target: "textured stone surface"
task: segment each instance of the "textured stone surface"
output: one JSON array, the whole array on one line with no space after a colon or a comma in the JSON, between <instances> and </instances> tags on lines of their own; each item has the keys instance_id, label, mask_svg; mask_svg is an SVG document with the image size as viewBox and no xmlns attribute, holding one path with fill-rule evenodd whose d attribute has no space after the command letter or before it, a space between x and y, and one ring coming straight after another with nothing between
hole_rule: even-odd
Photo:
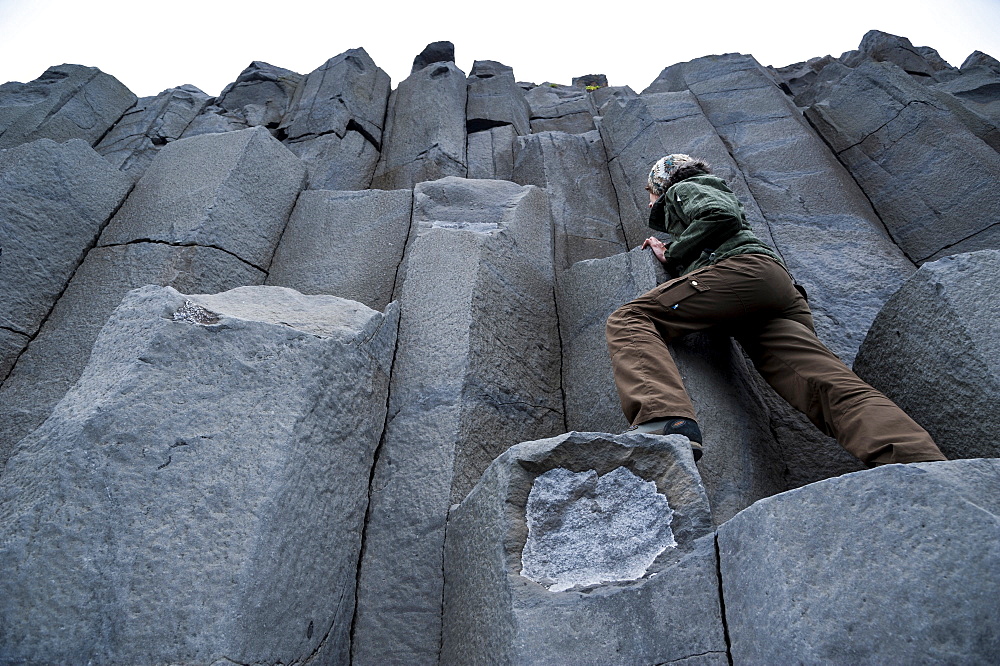
<instances>
[{"instance_id":1,"label":"textured stone surface","mask_svg":"<svg viewBox=\"0 0 1000 666\"><path fill-rule=\"evenodd\" d=\"M594 470L574 472L559 466L539 475L531 486L525 511L528 535L522 553L521 575L553 592L560 592L575 587L635 580L643 576L659 555L677 545L670 527L674 512L665 496L658 492L655 482L642 479L623 466L601 476Z\"/></svg>"},{"instance_id":2,"label":"textured stone surface","mask_svg":"<svg viewBox=\"0 0 1000 666\"><path fill-rule=\"evenodd\" d=\"M556 268L563 271L577 261L609 256L626 250L626 242L619 215L614 187L607 166L606 153L599 132L593 131L586 134L574 135L561 132L546 132L519 138L514 166L514 180L522 184L532 184L547 189L554 226L554 255Z\"/></svg>"},{"instance_id":3,"label":"textured stone surface","mask_svg":"<svg viewBox=\"0 0 1000 666\"><path fill-rule=\"evenodd\" d=\"M466 111L467 87L465 74L451 62L439 62L416 71L400 84L390 97L386 125L386 136L372 186L381 189L398 189L411 188L416 183L451 176L465 177L467 173L466 146Z\"/></svg>"},{"instance_id":4,"label":"textured stone surface","mask_svg":"<svg viewBox=\"0 0 1000 666\"><path fill-rule=\"evenodd\" d=\"M594 109L585 90L574 86L563 86L545 83L525 92L525 98L530 107L532 132L561 131L572 133L582 133L596 129L593 118Z\"/></svg>"},{"instance_id":5,"label":"textured stone surface","mask_svg":"<svg viewBox=\"0 0 1000 666\"><path fill-rule=\"evenodd\" d=\"M24 334L1 327L0 328L0 378L0 382L6 378L18 357L30 341L30 337Z\"/></svg>"},{"instance_id":6,"label":"textured stone surface","mask_svg":"<svg viewBox=\"0 0 1000 666\"><path fill-rule=\"evenodd\" d=\"M684 437L617 436L595 433L570 433L555 438L519 444L500 456L490 467L474 490L450 515L445 553L445 594L442 663L562 663L589 664L664 663L712 653L724 663L726 650L719 603L712 526L707 500ZM560 532L585 549L647 548L653 560L615 581L580 585L564 591L533 582L528 575L536 562L531 546L539 537L558 538ZM547 511L536 507L538 488L549 475L569 476L574 473L598 477L604 491L584 485L550 499ZM662 528L669 518L670 540L657 533L643 543L634 529L626 539L614 533L616 520L633 519L667 503L672 511L647 516ZM624 516L604 502L608 492L630 494L631 513ZM587 508L571 526L552 514L567 503ZM563 552L570 559L594 560L596 552ZM644 494L641 499L635 495L636 482L629 477L641 478ZM553 564L568 564L566 557L557 557Z\"/></svg>"},{"instance_id":7,"label":"textured stone surface","mask_svg":"<svg viewBox=\"0 0 1000 666\"><path fill-rule=\"evenodd\" d=\"M467 153L469 178L478 179L492 179L513 180L515 144L517 136L513 125L502 125L487 130L475 132L468 135Z\"/></svg>"},{"instance_id":8,"label":"textured stone surface","mask_svg":"<svg viewBox=\"0 0 1000 666\"><path fill-rule=\"evenodd\" d=\"M0 463L5 462L15 443L40 425L67 391L76 382L87 363L91 349L103 325L128 291L149 284L169 285L189 293L221 291L244 285L262 284L264 273L220 250L195 246L175 247L159 243L137 243L121 246L95 248L87 255L36 337L21 356L0 390Z\"/></svg>"},{"instance_id":9,"label":"textured stone surface","mask_svg":"<svg viewBox=\"0 0 1000 666\"><path fill-rule=\"evenodd\" d=\"M188 137L208 133L224 132L259 126L277 129L303 77L298 73L263 62L254 61L242 72L235 81L226 86L222 93L194 119L182 135Z\"/></svg>"},{"instance_id":10,"label":"textured stone surface","mask_svg":"<svg viewBox=\"0 0 1000 666\"><path fill-rule=\"evenodd\" d=\"M928 91L890 63L862 63L808 109L807 114L868 195L895 240L912 260L920 262L948 253L994 247L1000 196L992 185L1000 178L1000 155L972 133Z\"/></svg>"},{"instance_id":11,"label":"textured stone surface","mask_svg":"<svg viewBox=\"0 0 1000 666\"><path fill-rule=\"evenodd\" d=\"M390 86L389 76L377 66L363 48L349 50L331 59L305 77L298 88L280 127L287 137L286 145L308 166L310 189L349 190L367 189L370 185L379 156Z\"/></svg>"},{"instance_id":12,"label":"textured stone surface","mask_svg":"<svg viewBox=\"0 0 1000 666\"><path fill-rule=\"evenodd\" d=\"M998 530L1000 461L989 459L890 466L831 479L763 500L720 527L718 538L726 615L734 663L987 663L1000 651L997 627L1000 622L1000 578L1000 534Z\"/></svg>"},{"instance_id":13,"label":"textured stone surface","mask_svg":"<svg viewBox=\"0 0 1000 666\"><path fill-rule=\"evenodd\" d=\"M23 441L3 476L0 561L6 574L0 582L0 624L4 632L0 661L136 663L293 662L315 655L327 663L346 663L369 472L382 427L395 332L395 309L385 316L357 303L332 297L304 296L288 289L249 287L211 296L186 296L168 288L146 287L129 293L101 333L87 369L44 426Z\"/></svg>"},{"instance_id":14,"label":"textured stone surface","mask_svg":"<svg viewBox=\"0 0 1000 666\"><path fill-rule=\"evenodd\" d=\"M468 128L470 134L501 125L512 125L517 135L524 135L530 133L530 108L521 90L515 81L512 68L495 61L476 61L468 78L468 100L466 109Z\"/></svg>"},{"instance_id":15,"label":"textured stone surface","mask_svg":"<svg viewBox=\"0 0 1000 666\"><path fill-rule=\"evenodd\" d=\"M382 311L392 299L396 277L410 229L412 194L410 190L372 191L306 191L300 195L269 269L267 284L289 287L307 294L331 294L358 301Z\"/></svg>"},{"instance_id":16,"label":"textured stone surface","mask_svg":"<svg viewBox=\"0 0 1000 666\"><path fill-rule=\"evenodd\" d=\"M152 161L160 147L181 137L187 127L212 98L191 84L165 90L156 96L141 98L118 122L98 144L95 149L110 162L121 170L140 176Z\"/></svg>"},{"instance_id":17,"label":"textured stone surface","mask_svg":"<svg viewBox=\"0 0 1000 666\"><path fill-rule=\"evenodd\" d=\"M263 128L252 128L243 131L195 137L171 143L161 150L120 210L102 234L100 245L111 245L148 240L183 245L194 244L219 248L261 269L266 269L299 192L305 184L306 170L302 163Z\"/></svg>"},{"instance_id":18,"label":"textured stone surface","mask_svg":"<svg viewBox=\"0 0 1000 666\"><path fill-rule=\"evenodd\" d=\"M549 212L544 191L507 182L448 178L418 185L414 193L414 235L405 262L398 350L394 366L387 428L372 483L371 507L360 579L353 659L356 663L430 663L437 660L441 630L442 552L448 507L465 496L495 456L517 442L564 432L559 375L559 345L554 305Z\"/></svg>"},{"instance_id":19,"label":"textured stone surface","mask_svg":"<svg viewBox=\"0 0 1000 666\"><path fill-rule=\"evenodd\" d=\"M48 68L39 78L26 84L10 82L0 88L0 150L43 138L63 142L73 139L81 139L92 145L96 144L122 115L136 103L137 97L115 78L95 68L68 64Z\"/></svg>"},{"instance_id":20,"label":"textured stone surface","mask_svg":"<svg viewBox=\"0 0 1000 666\"><path fill-rule=\"evenodd\" d=\"M118 172L81 139L59 144L45 138L0 152L0 286L0 327L27 336L35 334L86 253L95 242L102 228L134 184L132 178ZM14 359L6 353L0 359L0 365L9 368Z\"/></svg>"},{"instance_id":21,"label":"textured stone surface","mask_svg":"<svg viewBox=\"0 0 1000 666\"><path fill-rule=\"evenodd\" d=\"M948 458L1000 457L1000 444L996 435L1000 430L1000 299L996 293L1000 280L1000 250L983 250L978 252L950 256L922 266L889 300L876 318L855 362L855 370L864 379L887 395L928 431Z\"/></svg>"},{"instance_id":22,"label":"textured stone surface","mask_svg":"<svg viewBox=\"0 0 1000 666\"><path fill-rule=\"evenodd\" d=\"M714 335L691 335L671 345L674 357L696 409L698 420L704 435L705 453L699 465L716 523L722 523L758 499L786 490L785 465L768 426L768 409L763 406L752 368L728 337ZM579 262L560 275L558 298L563 356L562 372L568 430L621 432L630 425L624 419L614 381L604 332L607 318L614 310L653 288L666 277L649 250L638 250L602 259Z\"/></svg>"},{"instance_id":23,"label":"textured stone surface","mask_svg":"<svg viewBox=\"0 0 1000 666\"><path fill-rule=\"evenodd\" d=\"M331 59L305 77L301 85L297 88L281 126L289 140L300 140L333 132L342 138L351 127L366 134L376 146L381 143L390 83L388 74L378 67L362 47L347 51Z\"/></svg>"}]
</instances>

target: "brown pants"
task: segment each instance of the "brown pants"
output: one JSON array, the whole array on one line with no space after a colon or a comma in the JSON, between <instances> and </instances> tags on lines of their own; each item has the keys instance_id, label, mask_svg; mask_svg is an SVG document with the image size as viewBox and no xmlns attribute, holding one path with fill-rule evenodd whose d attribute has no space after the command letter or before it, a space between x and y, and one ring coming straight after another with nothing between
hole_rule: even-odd
<instances>
[{"instance_id":1,"label":"brown pants","mask_svg":"<svg viewBox=\"0 0 1000 666\"><path fill-rule=\"evenodd\" d=\"M816 337L810 310L783 267L767 256L750 254L734 257L667 282L615 311L608 319L606 333L616 384L624 413L633 425L666 417L697 417L666 344L691 332L717 328L737 338L761 375L785 400L808 417L823 432L836 438L843 447L869 465L890 463L946 460L927 432L884 395L861 380Z\"/></svg>"}]
</instances>

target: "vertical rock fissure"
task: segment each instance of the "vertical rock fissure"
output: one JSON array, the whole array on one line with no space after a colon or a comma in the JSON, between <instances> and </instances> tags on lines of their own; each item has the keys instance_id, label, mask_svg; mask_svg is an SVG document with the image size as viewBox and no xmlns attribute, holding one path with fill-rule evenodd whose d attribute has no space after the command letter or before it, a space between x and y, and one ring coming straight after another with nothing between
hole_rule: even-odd
<instances>
[{"instance_id":1,"label":"vertical rock fissure","mask_svg":"<svg viewBox=\"0 0 1000 666\"><path fill-rule=\"evenodd\" d=\"M353 663L353 649L357 624L362 563L364 559L369 524L371 516L372 491L375 480L377 465L386 440L388 424L391 418L389 409L391 397L392 377L395 370L399 346L399 332L402 318L400 315L397 319L397 326L392 360L387 386L385 415L381 435L373 454L369 477L368 490L368 498L365 509L365 516L361 532L361 537L355 574L355 600L354 611L352 615L348 650L349 658Z\"/></svg>"},{"instance_id":2,"label":"vertical rock fissure","mask_svg":"<svg viewBox=\"0 0 1000 666\"><path fill-rule=\"evenodd\" d=\"M725 606L723 580L721 566L721 555L718 538L718 531L714 537L716 561L716 569L718 584L718 590L721 618L726 646L726 654L729 665L733 666L734 662L732 654L732 648Z\"/></svg>"},{"instance_id":3,"label":"vertical rock fissure","mask_svg":"<svg viewBox=\"0 0 1000 666\"><path fill-rule=\"evenodd\" d=\"M138 100L126 109L104 132L98 139L91 144L94 147L98 146L122 120L130 111L138 106Z\"/></svg>"},{"instance_id":4,"label":"vertical rock fissure","mask_svg":"<svg viewBox=\"0 0 1000 666\"><path fill-rule=\"evenodd\" d=\"M558 356L559 360L559 367L558 371L559 381L559 389L561 398L562 410L562 429L565 433L568 427L567 418L567 400L563 370L563 351L565 347L562 334L563 329L561 323L559 309L560 311L558 292L558 278L557 276L553 289L553 296L554 310L560 348Z\"/></svg>"},{"instance_id":5,"label":"vertical rock fissure","mask_svg":"<svg viewBox=\"0 0 1000 666\"><path fill-rule=\"evenodd\" d=\"M270 275L270 271L274 261L275 254L277 254L277 248L281 247L282 240L287 230L293 214L303 193L308 187L308 180L305 188L300 189L295 198L288 212L285 223L274 245L274 250L272 252L266 269L261 269L265 274L265 279Z\"/></svg>"}]
</instances>

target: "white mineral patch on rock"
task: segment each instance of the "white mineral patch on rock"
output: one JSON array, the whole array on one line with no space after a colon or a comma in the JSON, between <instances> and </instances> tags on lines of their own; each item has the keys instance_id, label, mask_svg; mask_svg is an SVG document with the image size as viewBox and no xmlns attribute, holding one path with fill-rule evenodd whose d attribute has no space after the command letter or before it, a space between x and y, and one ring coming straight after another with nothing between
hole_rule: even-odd
<instances>
[{"instance_id":1,"label":"white mineral patch on rock","mask_svg":"<svg viewBox=\"0 0 1000 666\"><path fill-rule=\"evenodd\" d=\"M624 467L599 477L595 470L576 473L564 468L555 468L539 476L535 481L529 494L526 512L528 536L522 555L522 575L556 592L577 586L638 579L643 576L656 557L665 550L676 545L670 526L673 514L665 496L656 491L655 483L643 480Z\"/></svg>"}]
</instances>

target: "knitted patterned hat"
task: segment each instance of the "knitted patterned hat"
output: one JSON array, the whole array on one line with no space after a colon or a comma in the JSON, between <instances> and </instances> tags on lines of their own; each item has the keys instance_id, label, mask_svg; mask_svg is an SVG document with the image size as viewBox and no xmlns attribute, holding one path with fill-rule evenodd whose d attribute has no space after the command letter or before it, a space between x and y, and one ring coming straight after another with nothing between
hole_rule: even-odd
<instances>
[{"instance_id":1,"label":"knitted patterned hat","mask_svg":"<svg viewBox=\"0 0 1000 666\"><path fill-rule=\"evenodd\" d=\"M649 174L648 181L648 188L658 196L662 195L667 189L666 184L672 175L682 167L697 160L685 154L672 154L664 157L657 161L653 166Z\"/></svg>"}]
</instances>

